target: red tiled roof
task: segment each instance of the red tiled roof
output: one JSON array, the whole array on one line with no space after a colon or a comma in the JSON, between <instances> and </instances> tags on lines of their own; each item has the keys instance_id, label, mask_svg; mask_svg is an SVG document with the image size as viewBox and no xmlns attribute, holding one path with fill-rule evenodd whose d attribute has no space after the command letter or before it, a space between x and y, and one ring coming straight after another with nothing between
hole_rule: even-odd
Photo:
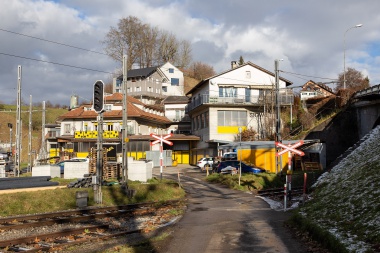
<instances>
[{"instance_id":1,"label":"red tiled roof","mask_svg":"<svg viewBox=\"0 0 380 253\"><path fill-rule=\"evenodd\" d=\"M155 121L159 123L164 123L164 124L172 122L164 116L162 116L146 112L145 112L133 104L138 100L138 104L144 104L137 99L128 97L127 106L127 114L128 118L141 118L146 120ZM97 115L98 115L95 111L86 109L85 105L80 107L72 110L60 116L58 120L73 119L96 119ZM107 111L103 113L104 119L111 118L122 118L122 110L113 110L111 111Z\"/></svg>"}]
</instances>

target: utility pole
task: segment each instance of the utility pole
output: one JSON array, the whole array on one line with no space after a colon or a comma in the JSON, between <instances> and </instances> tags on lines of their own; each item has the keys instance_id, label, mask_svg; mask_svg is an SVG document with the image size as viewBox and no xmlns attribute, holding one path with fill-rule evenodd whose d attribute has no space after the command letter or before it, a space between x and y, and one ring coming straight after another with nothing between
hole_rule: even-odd
<instances>
[{"instance_id":1,"label":"utility pole","mask_svg":"<svg viewBox=\"0 0 380 253\"><path fill-rule=\"evenodd\" d=\"M279 60L276 59L275 62L275 98L276 108L275 106L276 112L276 126L275 141L277 142L281 142L281 130L280 132L281 126L280 107L280 102L279 83ZM275 160L276 170L276 175L280 170L281 172L281 157L279 157L275 156L276 162ZM280 151L278 150L280 149L276 148L276 152Z\"/></svg>"},{"instance_id":2,"label":"utility pole","mask_svg":"<svg viewBox=\"0 0 380 253\"><path fill-rule=\"evenodd\" d=\"M40 157L40 164L46 164L47 160L46 154L45 133L45 101L43 101L42 104L42 128L41 145L39 157Z\"/></svg>"},{"instance_id":3,"label":"utility pole","mask_svg":"<svg viewBox=\"0 0 380 253\"><path fill-rule=\"evenodd\" d=\"M128 188L128 156L127 158L128 152L127 140L128 132L128 114L127 105L128 107L127 98L127 55L123 55L123 82L122 86L123 96L123 114L122 116L123 122L121 130L122 130L122 182L122 186L126 191Z\"/></svg>"},{"instance_id":4,"label":"utility pole","mask_svg":"<svg viewBox=\"0 0 380 253\"><path fill-rule=\"evenodd\" d=\"M16 152L14 173L15 177L17 171L17 176L19 176L20 167L21 159L20 160L21 152L21 84L22 68L20 64L18 67L18 74L17 93L17 102L16 121Z\"/></svg>"},{"instance_id":5,"label":"utility pole","mask_svg":"<svg viewBox=\"0 0 380 253\"><path fill-rule=\"evenodd\" d=\"M103 175L102 176L103 168L103 113L104 112L100 111L97 119L98 121L98 134L97 149L97 153L96 168L97 184L96 184L98 188L95 191L95 202L99 204L103 203L102 202L102 192L101 188Z\"/></svg>"},{"instance_id":6,"label":"utility pole","mask_svg":"<svg viewBox=\"0 0 380 253\"><path fill-rule=\"evenodd\" d=\"M32 149L32 95L30 95L29 115L29 124L28 141L28 167L27 171L30 172L31 172L32 168L32 153L31 155Z\"/></svg>"}]
</instances>

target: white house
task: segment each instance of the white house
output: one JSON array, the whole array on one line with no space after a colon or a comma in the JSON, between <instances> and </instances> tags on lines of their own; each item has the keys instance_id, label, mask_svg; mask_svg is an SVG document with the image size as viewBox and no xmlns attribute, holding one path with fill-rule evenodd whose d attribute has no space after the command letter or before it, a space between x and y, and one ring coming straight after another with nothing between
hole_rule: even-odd
<instances>
[{"instance_id":1,"label":"white house","mask_svg":"<svg viewBox=\"0 0 380 253\"><path fill-rule=\"evenodd\" d=\"M332 95L334 95L334 93L331 88L322 83L315 83L314 81L310 80L304 84L300 92L300 97L301 101L308 100L306 99L317 97L326 97Z\"/></svg>"},{"instance_id":2,"label":"white house","mask_svg":"<svg viewBox=\"0 0 380 253\"><path fill-rule=\"evenodd\" d=\"M201 140L193 151L193 160L206 155L214 156L221 155L216 153L218 145L230 142L235 141L239 131L249 128L254 130L260 138L273 132L274 123L273 120L273 113L270 108L274 101L275 79L275 74L250 62L238 66L233 62L231 69L201 81L185 95L191 96L191 101L186 108L186 112L190 116L191 122L192 134L200 136ZM289 105L293 103L293 93L285 88L293 83L283 78L280 78L279 82L280 92L280 101L281 105Z\"/></svg>"},{"instance_id":3,"label":"white house","mask_svg":"<svg viewBox=\"0 0 380 253\"><path fill-rule=\"evenodd\" d=\"M184 96L184 79L183 72L168 62L163 65L156 67L151 67L139 69L132 69L127 71L127 86L126 91L129 96L132 96L140 100L146 104L154 104L168 96ZM113 93L117 92L122 93L123 75L113 79Z\"/></svg>"}]
</instances>

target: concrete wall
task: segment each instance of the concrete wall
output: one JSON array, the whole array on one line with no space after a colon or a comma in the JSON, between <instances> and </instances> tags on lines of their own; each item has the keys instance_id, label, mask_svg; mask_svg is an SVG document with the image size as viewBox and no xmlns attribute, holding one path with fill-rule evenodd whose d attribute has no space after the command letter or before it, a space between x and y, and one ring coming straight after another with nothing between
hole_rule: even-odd
<instances>
[{"instance_id":1,"label":"concrete wall","mask_svg":"<svg viewBox=\"0 0 380 253\"><path fill-rule=\"evenodd\" d=\"M134 160L132 161L128 161L128 179L133 181L148 182L146 181L152 178L153 170L153 162L138 161Z\"/></svg>"},{"instance_id":2,"label":"concrete wall","mask_svg":"<svg viewBox=\"0 0 380 253\"><path fill-rule=\"evenodd\" d=\"M89 163L87 162L66 162L64 166L64 178L66 179L83 178L85 174L89 174Z\"/></svg>"},{"instance_id":3,"label":"concrete wall","mask_svg":"<svg viewBox=\"0 0 380 253\"><path fill-rule=\"evenodd\" d=\"M147 160L151 160L153 163L153 167L157 167L160 166L160 151L146 151L146 158ZM163 150L163 166L172 166L172 151L170 150Z\"/></svg>"},{"instance_id":4,"label":"concrete wall","mask_svg":"<svg viewBox=\"0 0 380 253\"><path fill-rule=\"evenodd\" d=\"M380 116L380 105L379 101L361 101L354 104L355 111L357 119L358 128L359 134L359 138L361 138L371 131L374 128L378 121Z\"/></svg>"},{"instance_id":5,"label":"concrete wall","mask_svg":"<svg viewBox=\"0 0 380 253\"><path fill-rule=\"evenodd\" d=\"M41 176L51 176L52 178L57 177L61 177L60 172L60 167L56 165L39 165L32 168L32 177Z\"/></svg>"}]
</instances>

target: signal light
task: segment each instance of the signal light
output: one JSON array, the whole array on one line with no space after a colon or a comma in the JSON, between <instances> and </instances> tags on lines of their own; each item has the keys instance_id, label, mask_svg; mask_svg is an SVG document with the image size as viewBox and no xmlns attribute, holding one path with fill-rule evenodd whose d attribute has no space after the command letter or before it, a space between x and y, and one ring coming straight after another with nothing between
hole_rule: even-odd
<instances>
[{"instance_id":1,"label":"signal light","mask_svg":"<svg viewBox=\"0 0 380 253\"><path fill-rule=\"evenodd\" d=\"M101 81L96 81L95 85L94 83L93 96L93 106L95 111L99 113L103 111L104 107L104 83Z\"/></svg>"}]
</instances>

